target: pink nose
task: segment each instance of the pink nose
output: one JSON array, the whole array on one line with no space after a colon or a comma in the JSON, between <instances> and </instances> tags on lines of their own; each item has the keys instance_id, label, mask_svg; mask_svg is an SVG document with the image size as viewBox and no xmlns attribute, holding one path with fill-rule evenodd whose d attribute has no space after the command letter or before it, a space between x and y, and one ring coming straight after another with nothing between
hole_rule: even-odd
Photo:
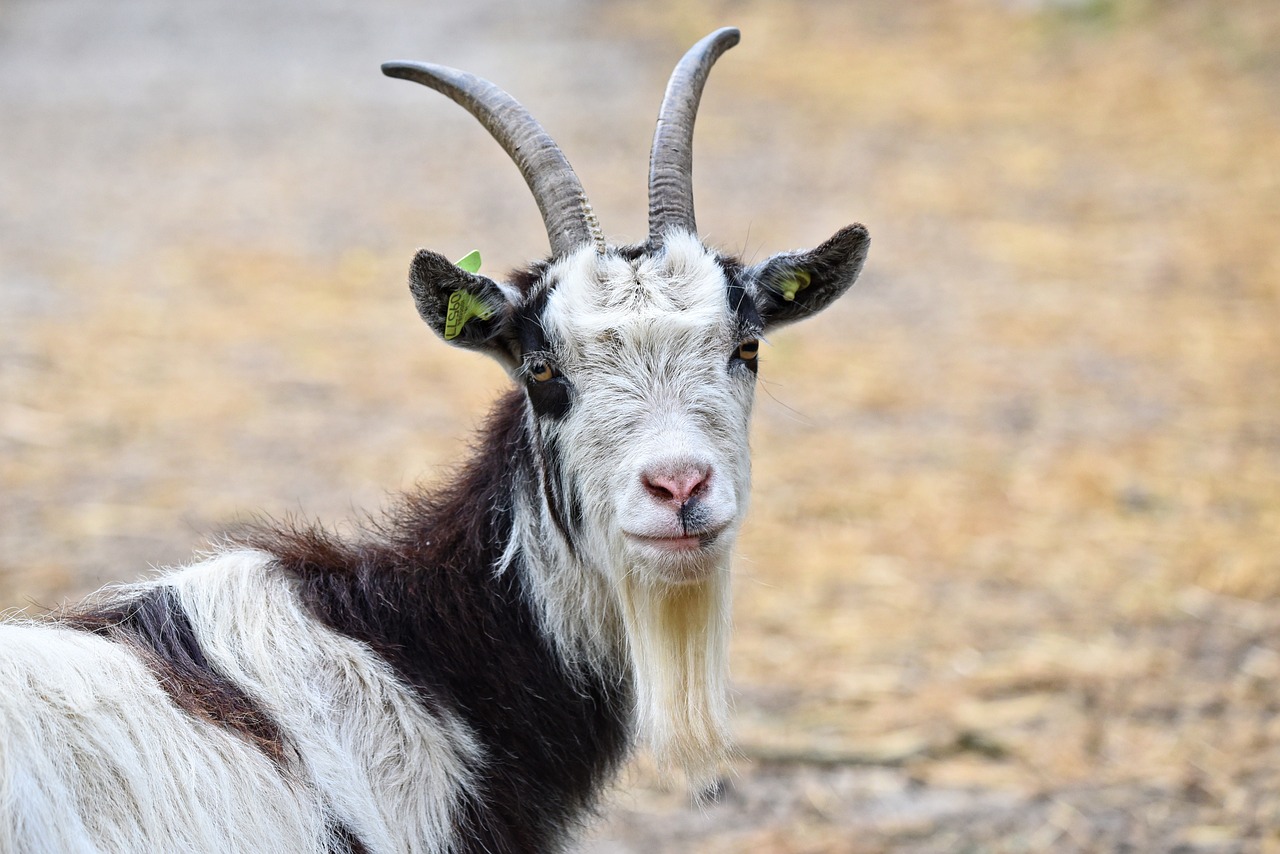
<instances>
[{"instance_id":1,"label":"pink nose","mask_svg":"<svg viewBox=\"0 0 1280 854\"><path fill-rule=\"evenodd\" d=\"M642 474L643 485L649 494L660 503L673 505L677 510L692 498L705 490L711 474L710 468L694 466L674 469L651 470Z\"/></svg>"}]
</instances>

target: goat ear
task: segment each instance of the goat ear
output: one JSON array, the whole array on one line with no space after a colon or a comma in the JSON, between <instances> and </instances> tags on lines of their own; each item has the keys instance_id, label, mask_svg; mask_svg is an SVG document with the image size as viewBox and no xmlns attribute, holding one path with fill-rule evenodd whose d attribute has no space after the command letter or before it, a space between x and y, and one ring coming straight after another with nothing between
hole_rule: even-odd
<instances>
[{"instance_id":1,"label":"goat ear","mask_svg":"<svg viewBox=\"0 0 1280 854\"><path fill-rule=\"evenodd\" d=\"M415 254L410 267L409 286L420 316L439 336L452 345L481 350L506 352L502 334L511 314L511 306L498 284L486 277L465 270L438 253L422 249Z\"/></svg>"},{"instance_id":2,"label":"goat ear","mask_svg":"<svg viewBox=\"0 0 1280 854\"><path fill-rule=\"evenodd\" d=\"M824 309L852 285L861 271L869 246L869 233L860 223L843 228L817 248L807 251L780 253L746 270L748 279L753 282L757 306L766 329L770 329L805 318Z\"/></svg>"}]
</instances>

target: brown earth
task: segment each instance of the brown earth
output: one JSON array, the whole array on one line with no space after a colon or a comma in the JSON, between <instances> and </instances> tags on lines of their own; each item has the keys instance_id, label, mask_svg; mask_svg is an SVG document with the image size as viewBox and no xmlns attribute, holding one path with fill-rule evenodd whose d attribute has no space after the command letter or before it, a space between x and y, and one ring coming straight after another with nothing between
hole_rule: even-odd
<instances>
[{"instance_id":1,"label":"brown earth","mask_svg":"<svg viewBox=\"0 0 1280 854\"><path fill-rule=\"evenodd\" d=\"M443 477L504 380L496 368L440 345L418 323L403 287L405 263L418 244L457 256L479 247L488 270L508 269L546 252L536 211L516 172L470 117L440 97L376 73L385 58L427 59L468 68L510 88L565 146L614 238L642 236L647 145L667 72L687 45L717 25L740 25L745 40L716 67L700 116L697 155L698 218L710 242L751 257L818 242L850 220L868 223L875 242L862 286L817 321L778 334L765 353L755 433L756 498L739 554L734 658L741 764L717 800L694 807L637 763L585 845L588 851L1280 851L1280 90L1280 5L1264 0L1225 4L1108 0L924 2L470 3L448 12L406 2L9 2L0 14L0 606L39 608L187 557L204 535L247 513L302 513L335 521L380 507L389 491Z\"/></svg>"}]
</instances>

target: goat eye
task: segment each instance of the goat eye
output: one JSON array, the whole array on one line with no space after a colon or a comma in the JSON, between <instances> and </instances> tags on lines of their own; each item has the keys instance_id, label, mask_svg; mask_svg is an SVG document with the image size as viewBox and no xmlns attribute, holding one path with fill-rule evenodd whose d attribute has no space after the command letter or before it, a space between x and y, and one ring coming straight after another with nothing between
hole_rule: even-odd
<instances>
[{"instance_id":1,"label":"goat eye","mask_svg":"<svg viewBox=\"0 0 1280 854\"><path fill-rule=\"evenodd\" d=\"M747 339L740 343L736 353L737 358L745 362L749 362L754 360L758 357L759 347L759 341L756 339Z\"/></svg>"},{"instance_id":2,"label":"goat eye","mask_svg":"<svg viewBox=\"0 0 1280 854\"><path fill-rule=\"evenodd\" d=\"M528 374L535 382L542 383L549 381L555 376L555 372L549 363L542 361L534 361L529 364L528 369Z\"/></svg>"}]
</instances>

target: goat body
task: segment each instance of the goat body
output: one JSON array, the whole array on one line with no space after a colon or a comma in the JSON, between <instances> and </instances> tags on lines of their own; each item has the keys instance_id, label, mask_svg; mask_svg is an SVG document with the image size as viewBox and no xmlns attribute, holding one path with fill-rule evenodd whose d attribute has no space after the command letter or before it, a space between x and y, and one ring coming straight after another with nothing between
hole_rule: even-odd
<instances>
[{"instance_id":1,"label":"goat body","mask_svg":"<svg viewBox=\"0 0 1280 854\"><path fill-rule=\"evenodd\" d=\"M438 89L474 113L516 160L543 211L553 255L500 284L421 249L410 267L410 288L422 318L447 342L486 353L504 365L518 386L499 399L459 477L438 491L406 496L381 524L347 540L313 527L263 525L228 534L212 557L144 583L114 588L44 621L0 623L0 851L157 851L544 851L564 848L631 747L648 747L663 766L704 782L728 754L726 691L730 555L749 493L748 427L762 333L821 310L853 284L867 251L866 229L851 225L814 250L781 254L750 267L709 249L696 237L689 177L693 114L712 62L738 39L736 30L720 30L695 45L677 67L657 126L650 182L651 237L637 247L606 244L564 155L521 107L491 83L439 66L397 63L383 69Z\"/></svg>"}]
</instances>

